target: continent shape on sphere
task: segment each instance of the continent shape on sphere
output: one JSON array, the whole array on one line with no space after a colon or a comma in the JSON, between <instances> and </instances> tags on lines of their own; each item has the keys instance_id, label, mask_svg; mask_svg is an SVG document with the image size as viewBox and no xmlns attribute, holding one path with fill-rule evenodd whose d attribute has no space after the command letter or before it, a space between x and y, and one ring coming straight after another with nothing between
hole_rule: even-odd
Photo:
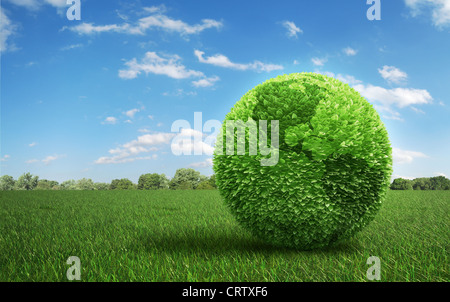
<instances>
[{"instance_id":1,"label":"continent shape on sphere","mask_svg":"<svg viewBox=\"0 0 450 302\"><path fill-rule=\"evenodd\" d=\"M225 202L239 223L256 236L272 245L306 250L324 247L352 236L373 220L381 205L388 188L392 171L392 151L387 132L378 114L371 104L352 88L336 79L316 73L295 73L270 79L247 92L228 113L222 126L222 131L217 140L213 162L217 186ZM261 160L271 155L261 155L259 147L256 155L249 154L249 132L245 137L246 148L245 155L226 155L226 121L267 121L267 146L271 146L271 121L278 121L279 138L278 163L268 166L261 165ZM237 150L237 134L234 133L234 146Z\"/></svg>"}]
</instances>

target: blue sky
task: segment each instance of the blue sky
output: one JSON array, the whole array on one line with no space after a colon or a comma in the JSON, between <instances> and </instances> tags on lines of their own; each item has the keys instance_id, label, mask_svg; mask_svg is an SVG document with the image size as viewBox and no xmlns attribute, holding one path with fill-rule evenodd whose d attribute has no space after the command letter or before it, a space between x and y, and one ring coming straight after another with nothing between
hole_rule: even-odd
<instances>
[{"instance_id":1,"label":"blue sky","mask_svg":"<svg viewBox=\"0 0 450 302\"><path fill-rule=\"evenodd\" d=\"M194 125L194 112L202 112L203 121L222 120L244 93L258 84L277 75L299 72L318 72L333 76L350 84L375 106L388 130L394 153L394 177L426 177L440 175L450 176L450 54L450 0L381 0L381 20L368 21L366 13L370 7L365 0L277 1L103 1L81 0L81 20L68 20L66 0L2 0L1 8L1 173L17 177L28 171L43 178L61 181L86 177L107 182L113 179L126 177L136 182L140 174L154 172L173 176L177 168L192 167L207 175L212 174L211 155L174 156L171 147L173 122L182 118Z\"/></svg>"}]
</instances>

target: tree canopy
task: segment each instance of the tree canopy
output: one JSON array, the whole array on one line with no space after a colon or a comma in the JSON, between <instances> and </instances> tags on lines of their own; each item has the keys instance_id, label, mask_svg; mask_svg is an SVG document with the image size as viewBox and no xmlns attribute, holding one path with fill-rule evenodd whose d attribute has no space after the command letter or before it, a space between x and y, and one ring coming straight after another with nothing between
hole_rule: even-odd
<instances>
[{"instance_id":1,"label":"tree canopy","mask_svg":"<svg viewBox=\"0 0 450 302\"><path fill-rule=\"evenodd\" d=\"M417 178L412 180L400 178L394 179L390 187L393 190L450 190L450 179L448 179L444 176L435 176L437 177L421 178Z\"/></svg>"}]
</instances>

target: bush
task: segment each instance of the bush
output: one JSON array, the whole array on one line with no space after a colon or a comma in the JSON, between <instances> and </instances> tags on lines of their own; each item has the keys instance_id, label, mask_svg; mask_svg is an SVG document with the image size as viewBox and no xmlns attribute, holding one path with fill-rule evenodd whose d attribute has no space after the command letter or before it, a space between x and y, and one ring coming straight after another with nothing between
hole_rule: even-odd
<instances>
[{"instance_id":1,"label":"bush","mask_svg":"<svg viewBox=\"0 0 450 302\"><path fill-rule=\"evenodd\" d=\"M320 248L351 236L372 221L380 207L389 186L392 169L392 153L387 131L375 109L351 87L333 78L313 73L300 73L280 76L265 82L246 93L226 117L222 127L222 134L217 141L213 163L217 184L226 204L239 222L256 236L275 245L305 249ZM261 166L261 160L270 157L261 154L259 147L257 155L250 155L247 148L245 155L219 155L220 151L226 154L226 145L219 144L226 141L226 122L230 121L267 120L267 133L271 133L271 121L279 120L279 162L274 166ZM269 147L274 138L268 137ZM246 145L251 141L246 134ZM271 153L277 154L274 148Z\"/></svg>"},{"instance_id":2,"label":"bush","mask_svg":"<svg viewBox=\"0 0 450 302\"><path fill-rule=\"evenodd\" d=\"M32 190L36 188L38 184L39 177L38 176L34 176L30 173L28 172L23 174L18 178L18 179L15 184L15 188L18 190Z\"/></svg>"},{"instance_id":3,"label":"bush","mask_svg":"<svg viewBox=\"0 0 450 302\"><path fill-rule=\"evenodd\" d=\"M148 190L167 189L168 187L168 180L164 173L160 175L156 173L150 174L149 172L148 174L144 174L139 177L138 184L137 188L141 190Z\"/></svg>"},{"instance_id":4,"label":"bush","mask_svg":"<svg viewBox=\"0 0 450 302\"><path fill-rule=\"evenodd\" d=\"M412 181L407 179L400 178L396 178L390 186L390 189L393 190L412 190L413 188Z\"/></svg>"},{"instance_id":5,"label":"bush","mask_svg":"<svg viewBox=\"0 0 450 302\"><path fill-rule=\"evenodd\" d=\"M193 169L187 168L181 168L176 171L175 175L169 184L170 189L183 189L181 190L190 189L195 189L203 178L201 174L197 171Z\"/></svg>"},{"instance_id":6,"label":"bush","mask_svg":"<svg viewBox=\"0 0 450 302\"><path fill-rule=\"evenodd\" d=\"M197 186L196 190L209 190L216 189L210 184L209 180L205 180L207 181L203 181Z\"/></svg>"},{"instance_id":7,"label":"bush","mask_svg":"<svg viewBox=\"0 0 450 302\"><path fill-rule=\"evenodd\" d=\"M5 191L9 190L13 190L15 186L15 181L13 177L8 175L4 175L0 177L0 190Z\"/></svg>"},{"instance_id":8,"label":"bush","mask_svg":"<svg viewBox=\"0 0 450 302\"><path fill-rule=\"evenodd\" d=\"M111 181L110 188L112 190L131 190L136 189L135 185L132 182L132 181L126 178L122 178L124 179L115 179Z\"/></svg>"}]
</instances>

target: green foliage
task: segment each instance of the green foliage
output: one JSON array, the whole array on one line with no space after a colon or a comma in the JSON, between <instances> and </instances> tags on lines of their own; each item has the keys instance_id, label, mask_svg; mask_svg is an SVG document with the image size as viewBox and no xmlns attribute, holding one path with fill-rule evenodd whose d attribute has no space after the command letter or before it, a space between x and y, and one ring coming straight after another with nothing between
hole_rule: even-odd
<instances>
[{"instance_id":1,"label":"green foliage","mask_svg":"<svg viewBox=\"0 0 450 302\"><path fill-rule=\"evenodd\" d=\"M197 190L210 190L215 189L211 184L209 180L205 180L205 181L200 182L196 189Z\"/></svg>"},{"instance_id":2,"label":"green foliage","mask_svg":"<svg viewBox=\"0 0 450 302\"><path fill-rule=\"evenodd\" d=\"M125 178L121 178L123 179L113 179L110 185L110 190L132 190L136 188L133 183L129 179Z\"/></svg>"},{"instance_id":3,"label":"green foliage","mask_svg":"<svg viewBox=\"0 0 450 302\"><path fill-rule=\"evenodd\" d=\"M187 168L182 168L177 170L174 177L173 177L169 183L169 188L172 189L182 189L180 190L194 189L197 187L201 180L204 180L204 175L202 179L201 173L193 169Z\"/></svg>"},{"instance_id":4,"label":"green foliage","mask_svg":"<svg viewBox=\"0 0 450 302\"><path fill-rule=\"evenodd\" d=\"M226 121L267 120L268 128L270 134L270 121L279 120L279 163L273 166L261 166L261 159L270 157L260 154L250 156L247 149L245 156L214 154L214 168L220 193L239 223L258 237L274 245L306 249L320 248L352 236L373 220L380 207L389 186L392 169L392 152L387 132L376 111L357 91L337 80L323 75L311 73L299 73L280 76L265 82L246 93L226 117L218 142L226 140ZM246 146L250 139L246 135ZM226 144L222 151L226 154Z\"/></svg>"},{"instance_id":5,"label":"green foliage","mask_svg":"<svg viewBox=\"0 0 450 302\"><path fill-rule=\"evenodd\" d=\"M76 182L76 186L77 190L94 190L95 188L93 180L91 179L82 178Z\"/></svg>"},{"instance_id":6,"label":"green foliage","mask_svg":"<svg viewBox=\"0 0 450 302\"><path fill-rule=\"evenodd\" d=\"M155 173L152 174L148 173L149 174L144 174L140 176L138 182L138 186L137 188L141 190L148 190L167 189L168 187L168 181L167 177L163 174L159 174Z\"/></svg>"},{"instance_id":7,"label":"green foliage","mask_svg":"<svg viewBox=\"0 0 450 302\"><path fill-rule=\"evenodd\" d=\"M0 177L0 190L3 191L13 190L15 186L15 181L13 177L8 175L4 175Z\"/></svg>"},{"instance_id":8,"label":"green foliage","mask_svg":"<svg viewBox=\"0 0 450 302\"><path fill-rule=\"evenodd\" d=\"M107 183L97 182L95 183L94 184L94 189L97 190L103 191L104 190L109 190L110 184Z\"/></svg>"},{"instance_id":9,"label":"green foliage","mask_svg":"<svg viewBox=\"0 0 450 302\"><path fill-rule=\"evenodd\" d=\"M450 190L450 180L444 176L435 176L437 177L421 178L417 178L410 180L399 178L394 180L390 187L393 190L412 190L410 189L419 190Z\"/></svg>"},{"instance_id":10,"label":"green foliage","mask_svg":"<svg viewBox=\"0 0 450 302\"><path fill-rule=\"evenodd\" d=\"M398 178L394 180L390 186L390 189L393 190L412 190L413 188L412 183L414 183L410 180L401 178Z\"/></svg>"},{"instance_id":11,"label":"green foliage","mask_svg":"<svg viewBox=\"0 0 450 302\"><path fill-rule=\"evenodd\" d=\"M44 179L39 179L38 181L37 188L36 186L35 190L51 190L56 189L59 187L59 183L57 181L53 181Z\"/></svg>"},{"instance_id":12,"label":"green foliage","mask_svg":"<svg viewBox=\"0 0 450 302\"><path fill-rule=\"evenodd\" d=\"M20 176L15 184L15 188L18 190L32 190L36 188L38 184L39 177L38 176L34 176L30 173L28 172L26 173L25 173Z\"/></svg>"},{"instance_id":13,"label":"green foliage","mask_svg":"<svg viewBox=\"0 0 450 302\"><path fill-rule=\"evenodd\" d=\"M77 182L74 180L68 180L61 183L60 188L62 190L77 190Z\"/></svg>"},{"instance_id":14,"label":"green foliage","mask_svg":"<svg viewBox=\"0 0 450 302\"><path fill-rule=\"evenodd\" d=\"M216 178L214 173L213 175L211 175L209 179L208 180L208 181L211 187L212 186L213 188L217 188L216 182Z\"/></svg>"},{"instance_id":15,"label":"green foliage","mask_svg":"<svg viewBox=\"0 0 450 302\"><path fill-rule=\"evenodd\" d=\"M431 177L430 180L431 184L430 186L432 190L450 190L450 180L443 176L437 176L435 177Z\"/></svg>"}]
</instances>

